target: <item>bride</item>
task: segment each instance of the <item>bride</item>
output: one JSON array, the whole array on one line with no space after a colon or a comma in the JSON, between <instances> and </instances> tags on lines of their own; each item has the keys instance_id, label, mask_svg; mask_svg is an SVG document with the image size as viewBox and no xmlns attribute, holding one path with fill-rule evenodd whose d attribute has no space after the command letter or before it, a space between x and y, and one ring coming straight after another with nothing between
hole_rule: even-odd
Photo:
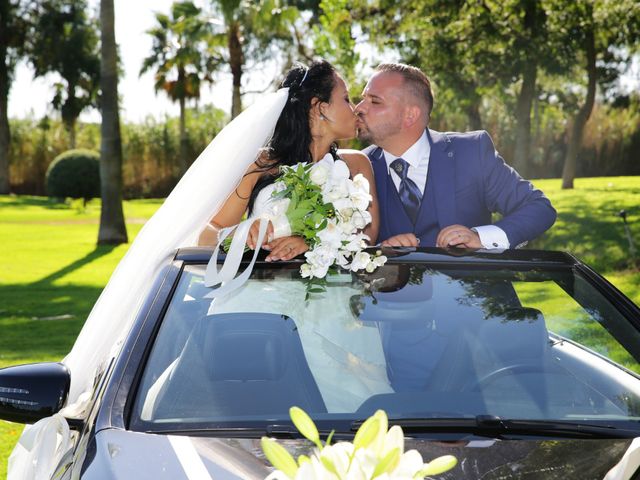
<instances>
[{"instance_id":1,"label":"bride","mask_svg":"<svg viewBox=\"0 0 640 480\"><path fill-rule=\"evenodd\" d=\"M340 158L347 164L352 178L360 173L368 180L372 199L369 209L372 221L363 231L375 243L378 231L378 207L372 168L367 156L356 150L336 150L335 144L337 140L353 138L356 132L356 116L344 81L329 62L320 60L312 63L309 67L297 66L288 71L280 87L288 89L288 98L275 126L272 138L245 172L239 184L233 191L199 237L200 245L214 245L220 229L238 224L245 212L251 217L259 217L270 200L273 184L280 175L279 168L284 165L292 166L300 162L317 162L329 155L333 160ZM307 251L308 247L300 236L285 236L273 239L273 225L269 225L268 234L269 241L261 247L270 251L266 261L288 260ZM258 226L256 221L250 232L246 244L255 249Z\"/></svg>"},{"instance_id":2,"label":"bride","mask_svg":"<svg viewBox=\"0 0 640 480\"><path fill-rule=\"evenodd\" d=\"M66 406L59 413L26 427L9 460L9 479L47 477L63 455L73 446L73 433L69 429L67 418L85 420L90 409L94 387L108 371L112 360L118 356L128 333L154 281L179 247L216 243L218 229L238 224L245 212L257 218L269 199L271 186L279 174L279 166L306 162L316 162L328 155L345 160L352 177L360 173L368 180L372 199L369 211L373 220L364 232L375 242L378 229L378 209L372 168L366 156L356 151L335 151L335 141L355 136L356 120L345 83L327 61L317 61L306 67L299 66L291 69L277 92L265 95L225 127L211 142L186 173L159 209L143 227L117 267L93 308L64 363L70 371L71 383ZM270 250L268 260L287 260L306 251L308 247L300 237L270 238L264 247ZM258 229L253 226L247 243L255 249Z\"/></svg>"}]
</instances>

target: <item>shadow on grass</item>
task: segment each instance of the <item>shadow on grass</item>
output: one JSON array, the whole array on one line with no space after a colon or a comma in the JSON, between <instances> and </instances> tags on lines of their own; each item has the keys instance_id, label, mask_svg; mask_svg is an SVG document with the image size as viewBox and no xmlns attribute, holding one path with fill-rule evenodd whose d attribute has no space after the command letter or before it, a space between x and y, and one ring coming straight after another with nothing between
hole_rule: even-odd
<instances>
[{"instance_id":1,"label":"shadow on grass","mask_svg":"<svg viewBox=\"0 0 640 480\"><path fill-rule=\"evenodd\" d=\"M1 205L7 207L18 208L32 207L34 206L49 209L61 210L60 209L66 210L71 208L64 200L45 197L14 196L13 196L7 196L2 199Z\"/></svg>"},{"instance_id":2,"label":"shadow on grass","mask_svg":"<svg viewBox=\"0 0 640 480\"><path fill-rule=\"evenodd\" d=\"M44 285L53 283L56 280L100 258L101 257L110 253L118 246L116 245L99 245L94 250L83 257L56 271L29 285Z\"/></svg>"},{"instance_id":3,"label":"shadow on grass","mask_svg":"<svg viewBox=\"0 0 640 480\"><path fill-rule=\"evenodd\" d=\"M91 287L80 285L50 286L31 284L0 285L0 303L2 307L0 314L0 363L6 365L26 361L58 360L68 353L86 318L102 289L98 287Z\"/></svg>"},{"instance_id":4,"label":"shadow on grass","mask_svg":"<svg viewBox=\"0 0 640 480\"><path fill-rule=\"evenodd\" d=\"M116 247L112 246L99 246L83 257L39 280L28 284L0 284L0 367L22 361L58 360L68 353L93 305L103 288L84 285L54 285L54 281L110 253Z\"/></svg>"}]
</instances>

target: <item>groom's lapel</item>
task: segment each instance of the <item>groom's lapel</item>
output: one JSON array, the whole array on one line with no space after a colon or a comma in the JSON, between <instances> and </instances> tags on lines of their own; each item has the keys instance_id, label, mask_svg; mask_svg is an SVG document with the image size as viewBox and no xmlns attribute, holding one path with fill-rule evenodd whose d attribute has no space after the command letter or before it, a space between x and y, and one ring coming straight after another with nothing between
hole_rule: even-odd
<instances>
[{"instance_id":1,"label":"groom's lapel","mask_svg":"<svg viewBox=\"0 0 640 480\"><path fill-rule=\"evenodd\" d=\"M386 218L387 196L387 165L384 159L383 150L381 147L374 147L368 154L371 161L376 181L377 196L379 200L379 207L381 210L380 214L381 218ZM383 208L386 211L382 211Z\"/></svg>"},{"instance_id":2,"label":"groom's lapel","mask_svg":"<svg viewBox=\"0 0 640 480\"><path fill-rule=\"evenodd\" d=\"M439 225L441 229L445 227L456 223L455 170L455 153L452 147L451 139L444 133L439 132L427 129L427 135L431 149L430 154L427 187L433 189L436 214ZM424 206L429 209L429 204Z\"/></svg>"}]
</instances>

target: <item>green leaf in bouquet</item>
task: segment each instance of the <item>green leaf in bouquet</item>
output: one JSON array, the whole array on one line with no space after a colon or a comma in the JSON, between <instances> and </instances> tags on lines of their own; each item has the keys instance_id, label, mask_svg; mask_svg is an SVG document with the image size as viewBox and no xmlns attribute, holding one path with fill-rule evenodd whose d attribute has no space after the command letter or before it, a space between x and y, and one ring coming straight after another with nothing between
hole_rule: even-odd
<instances>
[{"instance_id":1,"label":"green leaf in bouquet","mask_svg":"<svg viewBox=\"0 0 640 480\"><path fill-rule=\"evenodd\" d=\"M311 278L306 281L306 288L305 301L309 301L312 294L320 294L326 292L326 278Z\"/></svg>"}]
</instances>

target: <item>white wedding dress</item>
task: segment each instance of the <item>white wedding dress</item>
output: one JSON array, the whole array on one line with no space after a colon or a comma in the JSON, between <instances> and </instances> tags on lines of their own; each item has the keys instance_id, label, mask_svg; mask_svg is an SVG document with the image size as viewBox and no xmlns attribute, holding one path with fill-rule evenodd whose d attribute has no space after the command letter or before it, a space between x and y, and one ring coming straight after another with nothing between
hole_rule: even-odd
<instances>
[{"instance_id":1,"label":"white wedding dress","mask_svg":"<svg viewBox=\"0 0 640 480\"><path fill-rule=\"evenodd\" d=\"M293 319L296 324L306 358L329 413L350 413L356 411L363 402L373 395L392 392L386 372L386 364L379 332L376 327L364 325L352 314L348 300L352 295L362 294L360 290L342 285L335 287L329 285L323 294L315 295L313 301L305 302L306 286L304 282L279 279L253 280L248 275L253 267L252 262L242 278L226 279L228 285L230 280L233 285L212 301L209 314L247 311L247 299L268 299L268 302L253 302L251 310L257 312L283 314ZM274 226L273 238L290 235L291 231L285 216L289 200L272 197L277 185L273 183L264 187L257 195L251 217L244 222L246 228L259 218L271 221ZM244 235L236 233L233 240L238 240L227 255L241 257L240 252L244 250ZM328 153L319 161L333 163L334 157ZM326 322L326 312L331 312L331 320ZM238 270L235 265L231 270L234 274Z\"/></svg>"}]
</instances>

